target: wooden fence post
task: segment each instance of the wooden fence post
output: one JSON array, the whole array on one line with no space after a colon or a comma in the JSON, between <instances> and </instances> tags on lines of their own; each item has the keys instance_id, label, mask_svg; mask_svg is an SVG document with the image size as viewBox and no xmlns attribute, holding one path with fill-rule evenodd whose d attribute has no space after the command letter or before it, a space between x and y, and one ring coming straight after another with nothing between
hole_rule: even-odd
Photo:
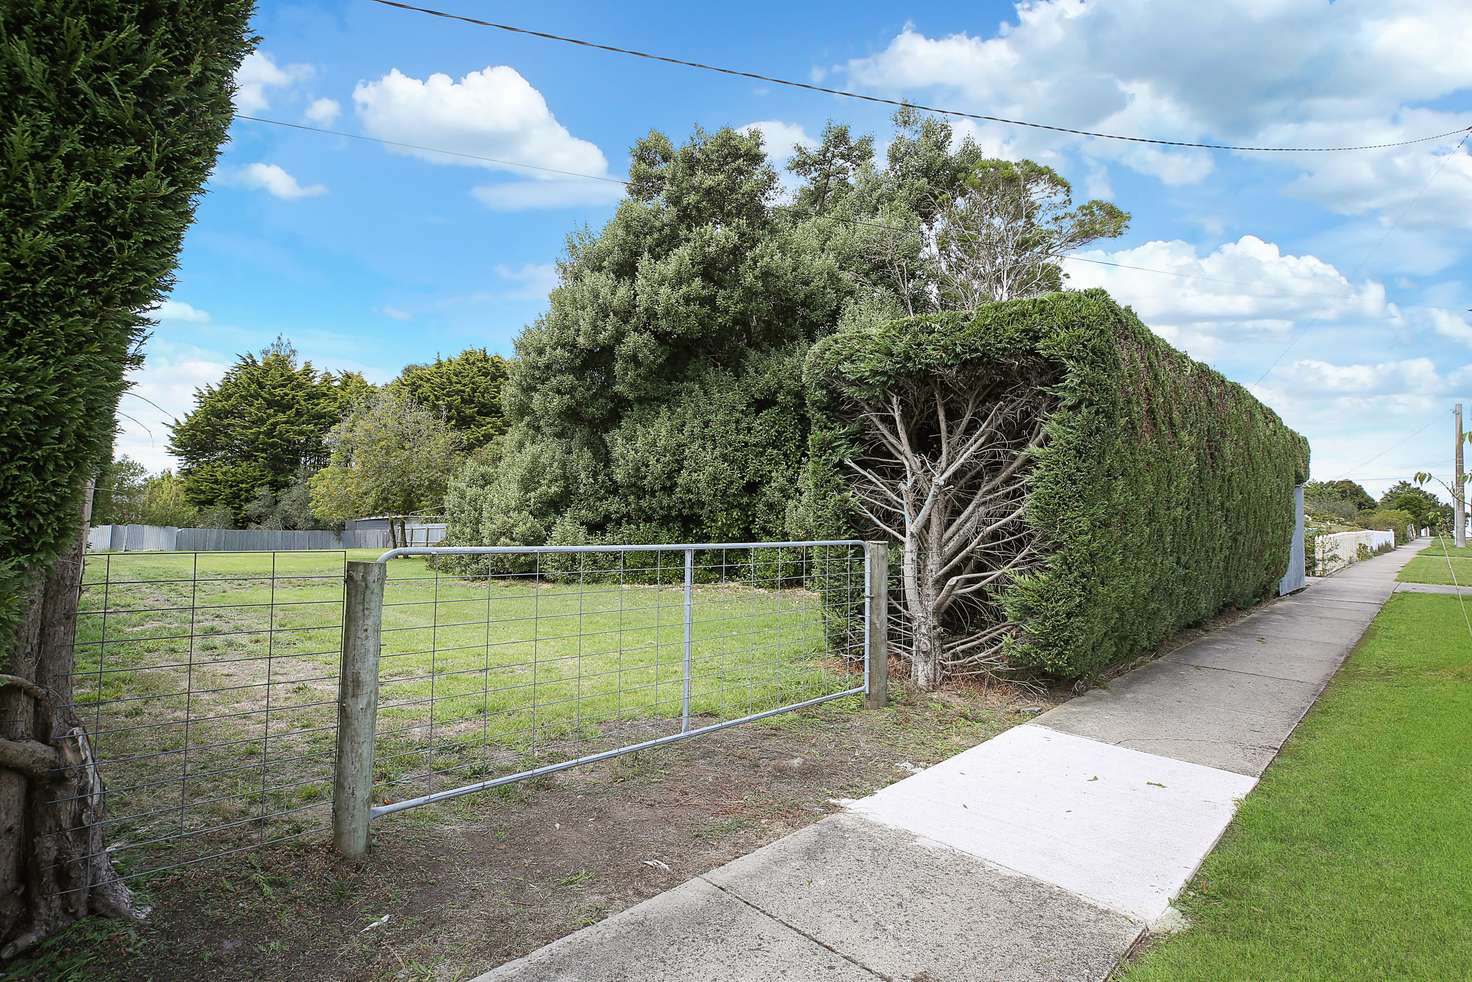
<instances>
[{"instance_id":1,"label":"wooden fence post","mask_svg":"<svg viewBox=\"0 0 1472 982\"><path fill-rule=\"evenodd\" d=\"M887 703L888 637L888 544L884 542L867 542L865 546L865 580L868 592L867 605L866 654L866 689L865 704L868 709L883 709Z\"/></svg>"},{"instance_id":2,"label":"wooden fence post","mask_svg":"<svg viewBox=\"0 0 1472 982\"><path fill-rule=\"evenodd\" d=\"M332 810L334 846L348 859L361 860L368 851L372 798L383 596L387 565L376 562L350 561L346 563L343 633L338 703L338 734Z\"/></svg>"}]
</instances>

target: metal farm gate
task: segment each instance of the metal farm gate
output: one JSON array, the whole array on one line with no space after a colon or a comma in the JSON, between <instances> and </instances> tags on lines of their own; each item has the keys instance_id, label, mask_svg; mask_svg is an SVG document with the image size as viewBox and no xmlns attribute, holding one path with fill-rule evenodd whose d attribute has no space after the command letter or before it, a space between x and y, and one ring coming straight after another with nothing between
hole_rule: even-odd
<instances>
[{"instance_id":1,"label":"metal farm gate","mask_svg":"<svg viewBox=\"0 0 1472 982\"><path fill-rule=\"evenodd\" d=\"M415 547L389 550L375 562L347 562L333 820L336 847L354 858L367 850L370 821L396 812L660 746L845 697L866 695L870 705L883 705L885 683L887 547L882 543L830 540L798 542L519 547ZM393 563L402 557L418 557L423 563Z\"/></svg>"},{"instance_id":2,"label":"metal farm gate","mask_svg":"<svg viewBox=\"0 0 1472 982\"><path fill-rule=\"evenodd\" d=\"M344 551L107 553L87 557L79 601L73 692L104 787L107 850L126 879L152 875L332 829L339 849L356 857L367 847L369 821L401 810L644 750L836 699L867 694L869 705L884 705L887 547L854 541L523 548L406 548L367 562L350 561Z\"/></svg>"}]
</instances>

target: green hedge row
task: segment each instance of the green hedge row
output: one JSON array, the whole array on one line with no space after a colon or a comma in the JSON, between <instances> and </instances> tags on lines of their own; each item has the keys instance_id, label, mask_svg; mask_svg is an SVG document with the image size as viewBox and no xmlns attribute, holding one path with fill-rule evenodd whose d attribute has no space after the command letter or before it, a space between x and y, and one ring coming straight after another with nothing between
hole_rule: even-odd
<instances>
[{"instance_id":1,"label":"green hedge row","mask_svg":"<svg viewBox=\"0 0 1472 982\"><path fill-rule=\"evenodd\" d=\"M0 10L0 353L0 657L25 609L33 579L75 540L84 486L110 457L116 406L125 388L124 371L149 326L149 309L169 293L180 244L232 118L232 78L252 43L247 28L253 5L247 0L156 0L4 0Z\"/></svg>"},{"instance_id":2,"label":"green hedge row","mask_svg":"<svg viewBox=\"0 0 1472 982\"><path fill-rule=\"evenodd\" d=\"M1149 650L1177 631L1232 606L1244 606L1272 593L1287 567L1294 523L1294 486L1308 479L1308 443L1239 385L1168 345L1101 290L1089 290L995 304L974 316L934 315L831 336L817 343L805 366L814 421L804 502L815 533L872 535L856 517L842 465L860 432L853 408L926 373L949 373L960 380L1006 375L1041 378L1051 401L1043 446L1034 453L1026 520L1047 558L1040 570L1014 579L996 593L1001 606L1024 630L1006 653L1012 666L1068 678L1086 677Z\"/></svg>"}]
</instances>

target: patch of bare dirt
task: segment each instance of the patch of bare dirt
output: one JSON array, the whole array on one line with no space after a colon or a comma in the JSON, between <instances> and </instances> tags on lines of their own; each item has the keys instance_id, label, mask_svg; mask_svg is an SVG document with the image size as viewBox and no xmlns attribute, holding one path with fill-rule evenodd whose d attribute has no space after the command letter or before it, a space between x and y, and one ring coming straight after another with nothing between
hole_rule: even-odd
<instances>
[{"instance_id":1,"label":"patch of bare dirt","mask_svg":"<svg viewBox=\"0 0 1472 982\"><path fill-rule=\"evenodd\" d=\"M830 705L388 817L377 823L371 859L356 868L340 860L320 841L283 846L164 874L144 887L154 913L140 926L91 920L51 942L26 963L8 967L10 977L97 979L358 979L459 979L488 970L815 821L838 808L834 800L861 796L988 738L1058 701L1057 695L960 685L928 698L905 693L885 712Z\"/></svg>"}]
</instances>

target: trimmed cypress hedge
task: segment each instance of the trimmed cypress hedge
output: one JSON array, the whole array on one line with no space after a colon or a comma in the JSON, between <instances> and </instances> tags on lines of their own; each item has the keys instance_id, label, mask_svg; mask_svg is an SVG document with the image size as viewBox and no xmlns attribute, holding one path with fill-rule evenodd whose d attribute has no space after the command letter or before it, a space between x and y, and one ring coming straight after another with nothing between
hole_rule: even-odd
<instances>
[{"instance_id":1,"label":"trimmed cypress hedge","mask_svg":"<svg viewBox=\"0 0 1472 982\"><path fill-rule=\"evenodd\" d=\"M148 310L170 291L181 242L232 118L233 75L254 43L248 31L251 0L7 0L0 4L0 347L0 636L0 649L25 611L33 579L75 539L84 485L110 457L116 406L125 387L124 372L150 325Z\"/></svg>"},{"instance_id":2,"label":"trimmed cypress hedge","mask_svg":"<svg viewBox=\"0 0 1472 982\"><path fill-rule=\"evenodd\" d=\"M932 315L830 336L816 344L805 365L814 424L804 502L806 522L815 534L873 533L857 511L844 463L862 439L860 407L877 405L896 384L938 372L956 380L1008 377L1036 379L1044 399L1045 439L1032 457L1025 521L1044 557L1040 567L1004 583L992 596L1021 630L1006 646L1009 666L1067 678L1086 677L1149 650L1183 627L1199 622L1228 607L1248 605L1270 594L1287 568L1294 521L1294 486L1308 479L1308 443L1239 385L1168 345L1100 289L995 304L974 315Z\"/></svg>"}]
</instances>

